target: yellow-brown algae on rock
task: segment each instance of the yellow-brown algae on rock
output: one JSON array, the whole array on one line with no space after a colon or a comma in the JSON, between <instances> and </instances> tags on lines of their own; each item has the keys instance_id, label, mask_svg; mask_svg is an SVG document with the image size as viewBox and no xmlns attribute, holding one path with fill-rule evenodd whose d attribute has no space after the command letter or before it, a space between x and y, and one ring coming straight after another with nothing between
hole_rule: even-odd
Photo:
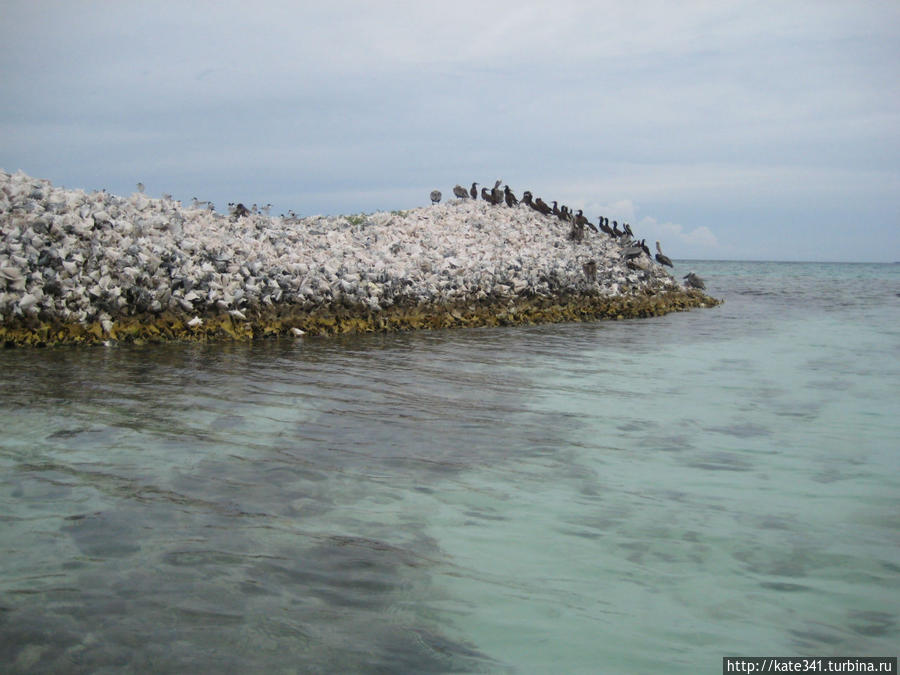
<instances>
[{"instance_id":1,"label":"yellow-brown algae on rock","mask_svg":"<svg viewBox=\"0 0 900 675\"><path fill-rule=\"evenodd\" d=\"M505 208L466 199L409 211L345 217L273 218L258 214L231 217L138 193L126 198L54 187L47 181L0 171L0 344L37 346L121 342L244 340L270 336L320 335L647 317L718 304L718 300L680 284L649 256L625 261L622 242L602 234L586 234L581 241L569 240L567 224L522 205Z\"/></svg>"}]
</instances>

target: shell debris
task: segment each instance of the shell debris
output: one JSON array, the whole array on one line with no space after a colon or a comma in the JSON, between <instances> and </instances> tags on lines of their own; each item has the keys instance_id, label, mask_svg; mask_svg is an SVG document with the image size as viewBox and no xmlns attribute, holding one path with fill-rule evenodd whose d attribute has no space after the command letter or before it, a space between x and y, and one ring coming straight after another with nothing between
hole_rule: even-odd
<instances>
[{"instance_id":1,"label":"shell debris","mask_svg":"<svg viewBox=\"0 0 900 675\"><path fill-rule=\"evenodd\" d=\"M195 332L221 330L239 337L256 334L261 317L276 317L271 331L287 334L291 328L330 330L327 319L288 322L289 315L310 317L327 310L347 317L346 326L380 330L393 329L389 316L408 307L444 307L493 302L506 307L513 298L541 302L574 296L597 299L644 297L669 292L689 292L649 256L638 254L640 265L627 265L621 241L588 231L579 242L569 239L570 224L520 203L509 207L472 199L458 199L399 212L336 216L268 216L263 209L220 215L205 202L184 205L167 195L156 199L140 191L126 197L54 186L49 181L0 170L0 330L9 329L0 339L16 326L33 333L50 330L39 326L89 326L103 322L102 332L127 335L131 324L159 319L166 331L173 324L164 317L177 317Z\"/></svg>"}]
</instances>

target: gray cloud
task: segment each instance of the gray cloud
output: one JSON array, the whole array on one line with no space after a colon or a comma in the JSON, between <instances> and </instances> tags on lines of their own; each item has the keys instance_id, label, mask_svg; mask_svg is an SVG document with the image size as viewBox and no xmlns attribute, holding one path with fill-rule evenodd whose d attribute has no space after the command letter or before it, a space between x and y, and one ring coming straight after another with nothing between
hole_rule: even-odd
<instances>
[{"instance_id":1,"label":"gray cloud","mask_svg":"<svg viewBox=\"0 0 900 675\"><path fill-rule=\"evenodd\" d=\"M361 3L340 1L300 6L289 3L97 3L6 2L0 10L0 167L21 169L67 186L129 192L139 179L153 192L207 198L221 205L235 199L275 204L274 211L341 212L408 207L426 202L429 189L501 176L512 186L568 202L593 214L618 214L645 229L641 236L667 237L666 251L673 256L869 259L900 259L897 197L900 179L899 6L893 2L689 3L642 2L456 3L452 6L411 2Z\"/></svg>"}]
</instances>

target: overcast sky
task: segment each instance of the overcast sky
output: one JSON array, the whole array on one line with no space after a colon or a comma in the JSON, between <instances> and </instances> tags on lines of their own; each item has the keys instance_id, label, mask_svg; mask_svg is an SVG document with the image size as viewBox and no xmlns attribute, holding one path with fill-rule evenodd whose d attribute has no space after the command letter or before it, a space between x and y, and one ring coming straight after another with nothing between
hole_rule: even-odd
<instances>
[{"instance_id":1,"label":"overcast sky","mask_svg":"<svg viewBox=\"0 0 900 675\"><path fill-rule=\"evenodd\" d=\"M435 187L449 197L454 184L503 182L541 197L632 224L637 236L662 240L665 252L675 258L900 261L900 1L873 0L626 2L342 2L197 2L0 0L0 168L27 172L66 187L130 194L141 180L148 194L212 200L221 212L229 201L273 203L272 213L347 213L424 206Z\"/></svg>"}]
</instances>

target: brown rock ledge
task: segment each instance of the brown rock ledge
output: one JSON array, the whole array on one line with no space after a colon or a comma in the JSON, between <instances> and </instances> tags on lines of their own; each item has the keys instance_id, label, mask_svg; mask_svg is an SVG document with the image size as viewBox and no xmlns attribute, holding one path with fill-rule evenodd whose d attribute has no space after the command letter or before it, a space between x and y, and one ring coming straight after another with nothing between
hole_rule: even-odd
<instances>
[{"instance_id":1,"label":"brown rock ledge","mask_svg":"<svg viewBox=\"0 0 900 675\"><path fill-rule=\"evenodd\" d=\"M187 324L194 316L169 312L118 317L113 319L111 329L107 332L99 322L87 324L42 321L38 318L18 319L0 326L0 344L7 346L50 346L71 344L136 343L182 341L249 340L262 337L294 336L292 329L299 329L310 335L327 335L468 327L536 324L653 317L673 312L715 306L722 302L696 290L687 290L609 297L585 295L568 295L556 297L522 297L442 304L399 303L379 312L372 312L365 307L325 306L307 311L292 305L275 306L261 310L246 310L246 320L235 318L227 313L200 315L203 324L192 326Z\"/></svg>"}]
</instances>

